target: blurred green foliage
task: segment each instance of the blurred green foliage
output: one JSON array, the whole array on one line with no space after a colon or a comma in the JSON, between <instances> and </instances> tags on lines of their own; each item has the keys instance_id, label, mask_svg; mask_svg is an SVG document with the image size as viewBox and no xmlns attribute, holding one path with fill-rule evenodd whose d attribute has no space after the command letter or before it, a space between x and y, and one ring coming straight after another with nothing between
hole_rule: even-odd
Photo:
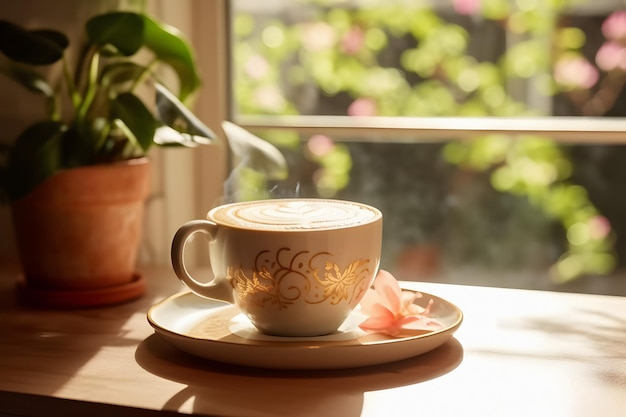
<instances>
[{"instance_id":1,"label":"blurred green foliage","mask_svg":"<svg viewBox=\"0 0 626 417\"><path fill-rule=\"evenodd\" d=\"M281 16L252 15L239 11L234 16L234 93L239 114L272 115L320 114L429 117L444 116L513 116L546 115L544 110L526 105L528 96L542 97L545 104L557 93L588 91L590 85L559 81L554 66L565 56L572 62L588 63L582 52L588 40L582 29L568 26L562 16L572 7L587 0L486 0L470 2L454 1L460 13L432 1L401 2L397 1L364 2L362 8L341 0L302 0L289 4ZM447 161L464 169L489 172L493 188L499 191L523 196L562 225L568 248L553 268L553 278L567 281L583 274L607 273L614 267L613 234L607 221L596 208L583 188L571 182L572 167L568 156L560 146L548 138L521 135L516 137L492 135L469 142L450 142L442 153ZM350 156L345 147L335 143L323 153L304 152L319 168L314 179L320 195L332 197L349 182ZM294 150L302 146L298 134L282 132L280 138L270 135L266 139ZM474 31L480 24L487 28L486 32Z\"/></svg>"}]
</instances>

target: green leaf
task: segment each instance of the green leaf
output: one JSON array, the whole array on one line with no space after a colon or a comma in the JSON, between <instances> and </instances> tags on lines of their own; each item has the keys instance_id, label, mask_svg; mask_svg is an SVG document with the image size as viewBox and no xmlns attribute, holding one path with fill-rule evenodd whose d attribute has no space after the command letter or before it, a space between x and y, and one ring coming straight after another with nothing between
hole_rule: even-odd
<instances>
[{"instance_id":1,"label":"green leaf","mask_svg":"<svg viewBox=\"0 0 626 417\"><path fill-rule=\"evenodd\" d=\"M123 61L119 62L115 62L102 67L100 84L108 88L115 85L133 82L145 72L149 71L147 67L128 61Z\"/></svg>"},{"instance_id":2,"label":"green leaf","mask_svg":"<svg viewBox=\"0 0 626 417\"><path fill-rule=\"evenodd\" d=\"M47 29L37 29L29 32L33 35L46 39L50 42L54 43L61 49L65 50L69 45L69 40L66 35L61 32L55 30Z\"/></svg>"},{"instance_id":3,"label":"green leaf","mask_svg":"<svg viewBox=\"0 0 626 417\"><path fill-rule=\"evenodd\" d=\"M156 94L156 101L158 114L161 122L181 132L193 135L204 137L210 140L215 140L217 137L214 132L197 117L171 92L164 86L155 82Z\"/></svg>"},{"instance_id":4,"label":"green leaf","mask_svg":"<svg viewBox=\"0 0 626 417\"><path fill-rule=\"evenodd\" d=\"M222 121L222 127L227 138L229 147L233 155L235 167L244 162L246 167L251 169L256 172L263 173L269 179L285 180L288 176L288 165L286 159L279 149L270 143L260 138L237 125L227 121Z\"/></svg>"},{"instance_id":5,"label":"green leaf","mask_svg":"<svg viewBox=\"0 0 626 417\"><path fill-rule=\"evenodd\" d=\"M16 82L32 92L43 95L46 99L47 112L50 118L57 121L60 117L58 106L56 93L53 88L43 76L39 72L35 71L30 68L20 64L16 64L11 62L7 62L7 65L0 67L0 73L3 73Z\"/></svg>"},{"instance_id":6,"label":"green leaf","mask_svg":"<svg viewBox=\"0 0 626 417\"><path fill-rule=\"evenodd\" d=\"M155 21L146 16L142 16L144 21L145 29L145 46L155 54L156 58L169 65L174 69L178 76L180 84L179 98L183 101L194 91L200 86L200 82L196 67L195 59L192 47L181 32L175 28Z\"/></svg>"},{"instance_id":7,"label":"green leaf","mask_svg":"<svg viewBox=\"0 0 626 417\"><path fill-rule=\"evenodd\" d=\"M95 137L94 133L86 129L79 132L76 127L72 127L64 132L59 141L59 145L61 152L59 163L61 168L72 168L87 165L94 162L95 154Z\"/></svg>"},{"instance_id":8,"label":"green leaf","mask_svg":"<svg viewBox=\"0 0 626 417\"><path fill-rule=\"evenodd\" d=\"M112 46L124 56L130 56L137 52L143 45L144 41L144 22L139 14L127 12L113 12L95 16L88 20L86 24L86 30L89 41L94 44L102 48Z\"/></svg>"},{"instance_id":9,"label":"green leaf","mask_svg":"<svg viewBox=\"0 0 626 417\"><path fill-rule=\"evenodd\" d=\"M194 147L201 145L207 145L215 143L215 140L204 136L194 135L176 130L168 126L162 126L157 128L154 139L154 142L160 146L179 147L179 146Z\"/></svg>"},{"instance_id":10,"label":"green leaf","mask_svg":"<svg viewBox=\"0 0 626 417\"><path fill-rule=\"evenodd\" d=\"M8 65L0 70L19 84L31 91L37 93L42 94L48 98L54 98L55 94L54 90L43 76L38 72L26 67L18 65L13 65L9 62Z\"/></svg>"},{"instance_id":11,"label":"green leaf","mask_svg":"<svg viewBox=\"0 0 626 417\"><path fill-rule=\"evenodd\" d=\"M6 56L15 61L27 64L36 65L48 65L59 61L63 56L64 51L70 43L65 35L60 32L51 30L40 30L28 31L8 21L0 20L0 49Z\"/></svg>"},{"instance_id":12,"label":"green leaf","mask_svg":"<svg viewBox=\"0 0 626 417\"><path fill-rule=\"evenodd\" d=\"M156 128L157 123L152 114L138 97L130 93L123 93L118 96L112 101L111 105L112 116L122 121L129 131L134 137L130 139L135 139L143 151L146 152L152 144Z\"/></svg>"},{"instance_id":13,"label":"green leaf","mask_svg":"<svg viewBox=\"0 0 626 417\"><path fill-rule=\"evenodd\" d=\"M9 155L6 172L7 192L11 199L15 200L26 195L46 179L54 174L59 168L60 152L59 141L66 128L62 123L54 121L43 121L29 127L17 138L12 151Z\"/></svg>"}]
</instances>

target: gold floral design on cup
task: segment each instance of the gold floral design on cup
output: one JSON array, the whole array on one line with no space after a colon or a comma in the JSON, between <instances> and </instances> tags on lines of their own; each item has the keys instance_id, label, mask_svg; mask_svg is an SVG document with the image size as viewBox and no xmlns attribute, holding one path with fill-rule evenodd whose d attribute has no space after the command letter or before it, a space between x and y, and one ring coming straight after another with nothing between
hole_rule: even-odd
<instances>
[{"instance_id":1,"label":"gold floral design on cup","mask_svg":"<svg viewBox=\"0 0 626 417\"><path fill-rule=\"evenodd\" d=\"M273 256L271 250L262 250L256 257L251 277L242 267L228 266L226 277L235 290L240 303L262 307L272 303L282 310L300 299L309 304L319 304L327 301L333 305L345 302L351 306L355 305L367 289L371 275L369 259L356 259L344 268L333 262L333 255L327 252L311 253L307 251L294 252L288 248L280 248Z\"/></svg>"},{"instance_id":2,"label":"gold floral design on cup","mask_svg":"<svg viewBox=\"0 0 626 417\"><path fill-rule=\"evenodd\" d=\"M380 265L382 233L382 213L376 208L357 202L321 199L294 198L232 203L213 208L208 212L206 220L192 220L180 226L172 241L172 264L177 277L192 291L200 296L235 304L244 316L262 333L280 336L318 336L335 332L353 311L373 281ZM208 257L211 267L210 279L196 279L187 269L184 258L185 247L194 235L204 236L209 245Z\"/></svg>"}]
</instances>

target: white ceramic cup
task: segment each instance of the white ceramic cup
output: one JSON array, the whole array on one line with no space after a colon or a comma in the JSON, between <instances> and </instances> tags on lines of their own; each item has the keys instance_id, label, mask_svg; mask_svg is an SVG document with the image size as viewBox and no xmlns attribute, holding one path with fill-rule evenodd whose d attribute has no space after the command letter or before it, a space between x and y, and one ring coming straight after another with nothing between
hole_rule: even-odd
<instances>
[{"instance_id":1,"label":"white ceramic cup","mask_svg":"<svg viewBox=\"0 0 626 417\"><path fill-rule=\"evenodd\" d=\"M173 239L171 252L173 269L180 280L197 295L236 304L239 308L261 332L281 336L317 336L335 332L356 306L372 283L380 264L382 234L382 214L378 209L359 203L336 200L296 198L267 200L227 204L210 210L206 220L193 220L180 227ZM214 277L201 280L192 277L185 266L184 257L185 246L190 238L197 233L203 234L209 241L209 255Z\"/></svg>"}]
</instances>

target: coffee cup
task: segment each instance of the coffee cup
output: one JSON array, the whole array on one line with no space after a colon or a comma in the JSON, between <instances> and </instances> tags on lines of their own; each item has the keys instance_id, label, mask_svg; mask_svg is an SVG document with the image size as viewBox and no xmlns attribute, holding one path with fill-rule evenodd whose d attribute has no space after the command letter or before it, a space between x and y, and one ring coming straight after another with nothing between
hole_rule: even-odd
<instances>
[{"instance_id":1,"label":"coffee cup","mask_svg":"<svg viewBox=\"0 0 626 417\"><path fill-rule=\"evenodd\" d=\"M216 207L208 212L207 219L190 221L179 228L173 239L171 252L173 268L177 276L191 291L200 296L224 301L236 305L260 332L280 336L318 336L335 332L358 304L373 281L380 264L382 233L382 213L377 209L365 204L340 200L296 198L265 200L227 204ZM191 237L198 233L209 241L209 257L213 275L202 280L192 276L185 265L184 257L185 247Z\"/></svg>"}]
</instances>

